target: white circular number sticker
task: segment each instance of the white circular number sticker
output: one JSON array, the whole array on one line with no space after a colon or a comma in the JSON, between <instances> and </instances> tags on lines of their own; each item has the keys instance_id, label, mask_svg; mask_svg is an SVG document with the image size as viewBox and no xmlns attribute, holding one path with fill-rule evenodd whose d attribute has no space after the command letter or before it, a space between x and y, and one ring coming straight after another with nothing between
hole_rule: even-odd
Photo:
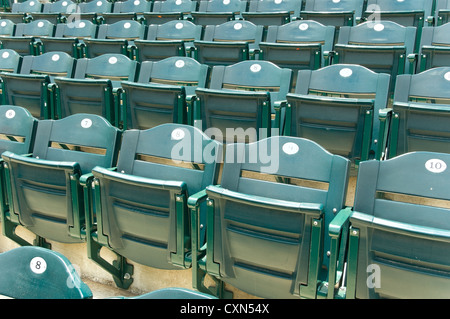
<instances>
[{"instance_id":1,"label":"white circular number sticker","mask_svg":"<svg viewBox=\"0 0 450 319\"><path fill-rule=\"evenodd\" d=\"M81 122L81 126L84 128L88 128L92 126L92 120L87 118L85 120L84 118Z\"/></svg>"},{"instance_id":2,"label":"white circular number sticker","mask_svg":"<svg viewBox=\"0 0 450 319\"><path fill-rule=\"evenodd\" d=\"M431 172L434 173L441 173L445 171L447 167L446 163L443 161L439 159L429 159L425 164L426 169Z\"/></svg>"},{"instance_id":3,"label":"white circular number sticker","mask_svg":"<svg viewBox=\"0 0 450 319\"><path fill-rule=\"evenodd\" d=\"M339 73L340 73L341 77L350 77L352 74L352 70L349 68L344 68L342 69L341 69Z\"/></svg>"},{"instance_id":4,"label":"white circular number sticker","mask_svg":"<svg viewBox=\"0 0 450 319\"><path fill-rule=\"evenodd\" d=\"M4 27L8 24L4 21L2 21L0 25L2 27Z\"/></svg>"},{"instance_id":5,"label":"white circular number sticker","mask_svg":"<svg viewBox=\"0 0 450 319\"><path fill-rule=\"evenodd\" d=\"M446 72L448 73L444 73L446 74L444 76L445 80L450 81L450 72Z\"/></svg>"},{"instance_id":6,"label":"white circular number sticker","mask_svg":"<svg viewBox=\"0 0 450 319\"><path fill-rule=\"evenodd\" d=\"M182 29L183 29L184 26L183 23L179 22L180 23L176 23L175 28L179 30Z\"/></svg>"},{"instance_id":7,"label":"white circular number sticker","mask_svg":"<svg viewBox=\"0 0 450 319\"><path fill-rule=\"evenodd\" d=\"M293 155L297 153L299 150L299 146L297 144L290 142L286 143L285 143L282 148L283 152L289 155Z\"/></svg>"},{"instance_id":8,"label":"white circular number sticker","mask_svg":"<svg viewBox=\"0 0 450 319\"><path fill-rule=\"evenodd\" d=\"M52 61L56 62L56 60L57 62L60 58L59 54L54 54L52 57Z\"/></svg>"},{"instance_id":9,"label":"white circular number sticker","mask_svg":"<svg viewBox=\"0 0 450 319\"><path fill-rule=\"evenodd\" d=\"M307 23L302 23L299 25L299 29L302 31L306 31L309 27Z\"/></svg>"},{"instance_id":10,"label":"white circular number sticker","mask_svg":"<svg viewBox=\"0 0 450 319\"><path fill-rule=\"evenodd\" d=\"M186 63L182 60L178 60L175 62L175 66L178 68L183 68L185 64Z\"/></svg>"},{"instance_id":11,"label":"white circular number sticker","mask_svg":"<svg viewBox=\"0 0 450 319\"><path fill-rule=\"evenodd\" d=\"M243 27L242 23L235 23L237 24L233 24L235 25L233 26L235 30L238 30L242 29L242 25Z\"/></svg>"},{"instance_id":12,"label":"white circular number sticker","mask_svg":"<svg viewBox=\"0 0 450 319\"><path fill-rule=\"evenodd\" d=\"M114 64L118 62L116 61L118 61L116 57L110 57L108 61L110 64Z\"/></svg>"},{"instance_id":13,"label":"white circular number sticker","mask_svg":"<svg viewBox=\"0 0 450 319\"><path fill-rule=\"evenodd\" d=\"M384 30L384 25L380 23L379 23L374 26L374 30L379 32Z\"/></svg>"},{"instance_id":14,"label":"white circular number sticker","mask_svg":"<svg viewBox=\"0 0 450 319\"><path fill-rule=\"evenodd\" d=\"M5 115L7 117L5 118L11 119L15 117L15 111L11 109L7 111Z\"/></svg>"},{"instance_id":15,"label":"white circular number sticker","mask_svg":"<svg viewBox=\"0 0 450 319\"><path fill-rule=\"evenodd\" d=\"M173 140L180 140L184 138L185 134L185 132L181 129L176 129L172 132L171 136Z\"/></svg>"},{"instance_id":16,"label":"white circular number sticker","mask_svg":"<svg viewBox=\"0 0 450 319\"><path fill-rule=\"evenodd\" d=\"M252 64L250 68L251 72L259 72L261 69L261 65L257 64Z\"/></svg>"},{"instance_id":17,"label":"white circular number sticker","mask_svg":"<svg viewBox=\"0 0 450 319\"><path fill-rule=\"evenodd\" d=\"M7 59L9 56L10 55L9 52L5 52L2 54L2 58Z\"/></svg>"},{"instance_id":18,"label":"white circular number sticker","mask_svg":"<svg viewBox=\"0 0 450 319\"><path fill-rule=\"evenodd\" d=\"M35 257L31 260L30 264L30 268L33 272L37 274L41 274L45 272L47 267L46 261L43 258L39 257Z\"/></svg>"},{"instance_id":19,"label":"white circular number sticker","mask_svg":"<svg viewBox=\"0 0 450 319\"><path fill-rule=\"evenodd\" d=\"M131 26L132 25L128 22L126 22L125 24L124 22L124 27L125 29L129 29Z\"/></svg>"}]
</instances>

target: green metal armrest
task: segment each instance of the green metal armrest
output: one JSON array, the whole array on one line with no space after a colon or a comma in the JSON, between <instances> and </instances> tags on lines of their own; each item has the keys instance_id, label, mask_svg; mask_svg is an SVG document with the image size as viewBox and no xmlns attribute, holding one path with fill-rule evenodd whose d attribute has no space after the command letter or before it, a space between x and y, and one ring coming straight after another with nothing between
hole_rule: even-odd
<instances>
[{"instance_id":1,"label":"green metal armrest","mask_svg":"<svg viewBox=\"0 0 450 319\"><path fill-rule=\"evenodd\" d=\"M81 171L78 162L53 161L49 160L44 160L36 158L29 156L20 155L7 151L2 154L2 157L7 157L13 159L17 161L21 161L33 166L50 167L57 169L71 169Z\"/></svg>"}]
</instances>

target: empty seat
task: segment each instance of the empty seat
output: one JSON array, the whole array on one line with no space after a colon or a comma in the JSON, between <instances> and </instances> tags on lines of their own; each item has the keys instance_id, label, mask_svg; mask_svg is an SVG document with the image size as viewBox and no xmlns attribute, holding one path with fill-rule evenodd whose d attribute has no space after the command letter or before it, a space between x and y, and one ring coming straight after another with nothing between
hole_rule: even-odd
<instances>
[{"instance_id":1,"label":"empty seat","mask_svg":"<svg viewBox=\"0 0 450 319\"><path fill-rule=\"evenodd\" d=\"M300 17L300 12L302 8L303 0L249 0L247 11L242 13L242 17L246 20L250 21L257 25L262 25L266 28L271 25L282 25Z\"/></svg>"},{"instance_id":2,"label":"empty seat","mask_svg":"<svg viewBox=\"0 0 450 319\"><path fill-rule=\"evenodd\" d=\"M334 47L335 54L332 57L333 64L339 63L350 64L360 64L376 72L381 72L391 74L391 91L393 92L395 85L395 79L398 74L408 73L414 70L414 63L410 63L407 58L410 54L414 53L414 48L416 29L415 27L405 27L390 21L382 21L378 23L367 22L351 27L341 27L340 30L338 40Z\"/></svg>"},{"instance_id":3,"label":"empty seat","mask_svg":"<svg viewBox=\"0 0 450 319\"><path fill-rule=\"evenodd\" d=\"M90 173L94 166L110 167L114 166L117 156L120 138L120 131L103 118L92 114L76 114L69 117L57 120L40 120L37 127L32 154L28 155L22 155L6 151L2 155L5 162L5 173L10 207L9 220L17 226L21 225L36 235L35 245L49 247L45 239L63 243L80 243L85 241L84 226L85 216L83 196L83 190L80 184L84 174Z\"/></svg>"},{"instance_id":4,"label":"empty seat","mask_svg":"<svg viewBox=\"0 0 450 319\"><path fill-rule=\"evenodd\" d=\"M195 101L192 108L193 122L195 126L203 129L207 134L225 142L251 142L271 135L274 128L276 134L283 119L283 114L276 114L276 103L285 99L291 87L292 70L279 67L268 61L253 61L247 60L228 66L213 66L209 88L197 88L195 92Z\"/></svg>"},{"instance_id":5,"label":"empty seat","mask_svg":"<svg viewBox=\"0 0 450 319\"><path fill-rule=\"evenodd\" d=\"M0 294L7 297L17 299L91 299L93 294L89 287L84 283L69 259L60 253L40 247L30 246L15 248L0 254Z\"/></svg>"},{"instance_id":6,"label":"empty seat","mask_svg":"<svg viewBox=\"0 0 450 319\"><path fill-rule=\"evenodd\" d=\"M96 224L87 226L88 244L88 256L112 274L117 285L123 288L128 288L132 281L132 267L123 258L145 265L161 269L176 270L190 268L190 260L186 258L190 251L190 220L187 207L187 200L189 196L201 191L207 186L215 182L222 153L222 144L210 139L199 130L191 126L176 124L165 124L146 130L128 130L123 133L122 146L116 169L112 170L98 165L92 170L93 181L86 185L87 190L93 189L95 207L89 218L92 222L96 220ZM100 256L100 247L107 247L118 255L121 261L112 265ZM125 272L129 274L128 279L124 279ZM203 213L201 219L205 221Z\"/></svg>"},{"instance_id":7,"label":"empty seat","mask_svg":"<svg viewBox=\"0 0 450 319\"><path fill-rule=\"evenodd\" d=\"M249 144L228 144L225 151L225 158L220 185L212 185L207 187L205 192L189 198L188 202L193 218L193 237L200 229L197 207L206 200L207 208L207 221L206 225L207 239L206 247L193 242L192 247L193 268L199 272L193 274L193 287L201 291L212 293L203 286L202 277L207 274L243 291L262 298L316 298L322 289L322 283L327 280L327 270L329 266L327 253L329 249L328 226L337 211L344 207L348 177L349 161L342 157L331 154L314 142L301 138L277 136ZM222 296L227 296L221 290Z\"/></svg>"},{"instance_id":8,"label":"empty seat","mask_svg":"<svg viewBox=\"0 0 450 319\"><path fill-rule=\"evenodd\" d=\"M14 50L22 55L37 55L42 52L36 52L34 42L36 42L39 38L44 37L53 36L55 29L55 25L47 20L35 20L28 23L20 23L16 24L16 29L13 36L2 36L0 40L2 48L6 48Z\"/></svg>"},{"instance_id":9,"label":"empty seat","mask_svg":"<svg viewBox=\"0 0 450 319\"><path fill-rule=\"evenodd\" d=\"M285 135L302 137L315 141L330 152L349 158L356 165L361 161L380 157L382 152L379 134L384 134L387 129L383 126L380 133L379 112L388 106L390 77L388 74L376 73L360 65L335 64L314 71L304 70L299 71L295 93L287 93L287 101Z\"/></svg>"},{"instance_id":10,"label":"empty seat","mask_svg":"<svg viewBox=\"0 0 450 319\"><path fill-rule=\"evenodd\" d=\"M0 19L0 36L13 36L15 31L15 23L8 19L2 19L4 18Z\"/></svg>"},{"instance_id":11,"label":"empty seat","mask_svg":"<svg viewBox=\"0 0 450 319\"><path fill-rule=\"evenodd\" d=\"M18 105L27 108L34 117L41 119L45 119L54 118L55 115L50 85L55 76L72 78L76 60L71 56L63 52L49 52L38 56L25 56L19 73L5 72L1 74L3 85L3 97L6 104Z\"/></svg>"},{"instance_id":12,"label":"empty seat","mask_svg":"<svg viewBox=\"0 0 450 319\"><path fill-rule=\"evenodd\" d=\"M56 24L55 32L53 37L40 38L39 41L35 42L35 46L39 46L35 50L41 53L45 52L58 51L64 52L71 55L75 58L83 58L86 54L84 50L85 46L80 45L85 39L96 38L98 25L89 20L74 20L73 22Z\"/></svg>"},{"instance_id":13,"label":"empty seat","mask_svg":"<svg viewBox=\"0 0 450 319\"><path fill-rule=\"evenodd\" d=\"M300 13L300 18L306 20L313 20L323 24L337 27L346 26L352 26L358 24L362 15L365 2L364 0L342 0L338 1L322 0L306 0L305 7Z\"/></svg>"},{"instance_id":14,"label":"empty seat","mask_svg":"<svg viewBox=\"0 0 450 319\"><path fill-rule=\"evenodd\" d=\"M202 27L186 20L172 20L159 25L155 24L149 25L145 38L146 39L138 39L134 41L135 45L134 50L132 47L132 56L139 61L155 61L164 59L173 56L190 56L191 49L195 40L200 40L202 36Z\"/></svg>"},{"instance_id":15,"label":"empty seat","mask_svg":"<svg viewBox=\"0 0 450 319\"><path fill-rule=\"evenodd\" d=\"M102 18L104 19L104 23L111 24L123 20L139 20L144 17L141 15L145 12L151 12L152 6L152 1L144 0L127 0L125 1L114 1L113 11L110 13L106 12L102 14Z\"/></svg>"},{"instance_id":16,"label":"empty seat","mask_svg":"<svg viewBox=\"0 0 450 319\"><path fill-rule=\"evenodd\" d=\"M152 62L148 61L141 63L139 78L137 82L126 81L121 83L122 90L122 115L121 120L125 129L147 129L165 123L171 123L190 124L191 120L188 116L187 112L188 104L188 98L195 94L195 89L199 87L205 88L207 81L209 68L193 59L188 57L170 57L159 61Z\"/></svg>"},{"instance_id":17,"label":"empty seat","mask_svg":"<svg viewBox=\"0 0 450 319\"><path fill-rule=\"evenodd\" d=\"M450 153L450 132L449 128L450 112L449 103L450 105L450 67L438 67L413 75L402 75L397 78L397 84L395 90L393 107L387 111L384 115L390 123L390 130L388 142L386 143L388 148L386 157L391 158L401 154L416 151L430 151L435 152Z\"/></svg>"},{"instance_id":18,"label":"empty seat","mask_svg":"<svg viewBox=\"0 0 450 319\"><path fill-rule=\"evenodd\" d=\"M190 13L197 9L198 2L195 0L157 0L153 2L152 12L144 12L142 15L147 25L154 24L162 24L169 21L174 20L179 20L186 19L190 17Z\"/></svg>"},{"instance_id":19,"label":"empty seat","mask_svg":"<svg viewBox=\"0 0 450 319\"><path fill-rule=\"evenodd\" d=\"M248 60L255 50L259 48L259 44L263 38L263 26L255 24L251 22L243 20L229 21L219 25L210 25L206 26L202 40L194 41L194 46L192 56L202 64L215 65L230 65L244 60Z\"/></svg>"},{"instance_id":20,"label":"empty seat","mask_svg":"<svg viewBox=\"0 0 450 319\"><path fill-rule=\"evenodd\" d=\"M1 80L1 73L6 72L18 73L20 70L22 62L23 57L18 53L16 51L9 49L0 49L0 88L1 86L0 92L2 95L1 100L1 104L6 104L5 98L3 95L3 84Z\"/></svg>"},{"instance_id":21,"label":"empty seat","mask_svg":"<svg viewBox=\"0 0 450 319\"><path fill-rule=\"evenodd\" d=\"M416 71L419 73L430 68L446 66L450 66L450 48L449 50L450 40L448 36L450 30L450 22L443 25L434 27L424 27L422 31L421 43L420 44L418 62Z\"/></svg>"},{"instance_id":22,"label":"empty seat","mask_svg":"<svg viewBox=\"0 0 450 319\"><path fill-rule=\"evenodd\" d=\"M102 13L112 13L113 3L106 0L95 0L87 2L82 2L78 3L78 7L76 8L75 14L77 18L84 20L90 20L97 24L101 24L105 21L102 17Z\"/></svg>"},{"instance_id":23,"label":"empty seat","mask_svg":"<svg viewBox=\"0 0 450 319\"><path fill-rule=\"evenodd\" d=\"M55 24L63 22L66 22L68 14L75 13L77 3L70 0L58 0L58 1L43 3L42 12L34 12L30 14L31 18L34 20L47 20L52 23Z\"/></svg>"},{"instance_id":24,"label":"empty seat","mask_svg":"<svg viewBox=\"0 0 450 319\"><path fill-rule=\"evenodd\" d=\"M333 48L335 33L335 28L332 26L325 26L317 22L310 20L297 20L281 26L269 26L265 40L259 43L259 58L270 61L281 67L290 68L295 72L295 77L298 70L303 69L308 69L313 70L323 67L325 63L324 58L324 52L331 51Z\"/></svg>"},{"instance_id":25,"label":"empty seat","mask_svg":"<svg viewBox=\"0 0 450 319\"><path fill-rule=\"evenodd\" d=\"M228 21L242 18L242 12L245 12L247 8L247 0L200 0L199 5L197 11L191 12L191 16L195 24L204 26L209 25L216 25L224 23Z\"/></svg>"},{"instance_id":26,"label":"empty seat","mask_svg":"<svg viewBox=\"0 0 450 319\"><path fill-rule=\"evenodd\" d=\"M84 41L78 45L83 47L80 49L84 52L83 56L89 58L93 58L100 55L108 53L115 53L129 56L131 47L134 46L134 40L139 39L143 39L145 35L146 26L134 20L122 20L111 24L101 24L98 29L98 32L95 38L87 38L82 40Z\"/></svg>"},{"instance_id":27,"label":"empty seat","mask_svg":"<svg viewBox=\"0 0 450 319\"><path fill-rule=\"evenodd\" d=\"M75 113L85 113L101 115L113 124L117 126L119 121L119 109L120 84L122 80L135 81L138 69L138 63L121 54L104 54L97 57L89 59L78 59L77 64L73 78L56 77L54 89L55 107L56 118L62 118Z\"/></svg>"},{"instance_id":28,"label":"empty seat","mask_svg":"<svg viewBox=\"0 0 450 319\"><path fill-rule=\"evenodd\" d=\"M330 284L330 296L363 299L387 298L404 299L446 299L450 297L449 248L450 231L449 204L450 154L427 152L414 152L383 161L367 161L360 164L354 206L339 212L329 229L334 242L341 237L348 237L348 250L346 259L338 258L340 264L346 264L346 280L337 285L341 289L333 291L335 286ZM330 264L340 255L331 250Z\"/></svg>"},{"instance_id":29,"label":"empty seat","mask_svg":"<svg viewBox=\"0 0 450 319\"><path fill-rule=\"evenodd\" d=\"M21 2L14 2L11 7L11 12L1 12L0 17L3 19L8 19L16 23L20 23L29 22L31 19L30 13L41 12L43 5L40 1L34 0L28 0Z\"/></svg>"}]
</instances>

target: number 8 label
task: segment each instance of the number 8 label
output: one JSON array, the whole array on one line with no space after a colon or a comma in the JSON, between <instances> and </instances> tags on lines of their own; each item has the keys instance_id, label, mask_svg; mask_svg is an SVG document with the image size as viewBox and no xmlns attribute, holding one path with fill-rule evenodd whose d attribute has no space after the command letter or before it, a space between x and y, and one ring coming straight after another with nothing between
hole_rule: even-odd
<instances>
[{"instance_id":1,"label":"number 8 label","mask_svg":"<svg viewBox=\"0 0 450 319\"><path fill-rule=\"evenodd\" d=\"M45 272L47 267L46 261L43 258L39 257L35 257L31 260L30 265L30 267L33 272L37 274L41 274Z\"/></svg>"}]
</instances>

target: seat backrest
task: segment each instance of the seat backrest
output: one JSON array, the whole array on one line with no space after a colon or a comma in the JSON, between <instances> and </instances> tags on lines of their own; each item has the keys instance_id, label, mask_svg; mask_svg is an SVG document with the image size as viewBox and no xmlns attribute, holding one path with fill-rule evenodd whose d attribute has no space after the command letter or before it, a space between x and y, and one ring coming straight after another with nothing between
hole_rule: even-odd
<instances>
[{"instance_id":1,"label":"seat backrest","mask_svg":"<svg viewBox=\"0 0 450 319\"><path fill-rule=\"evenodd\" d=\"M153 5L152 12L159 13L179 12L182 13L189 13L196 10L197 5L197 1L191 0L164 0L162 1L158 0L153 2Z\"/></svg>"},{"instance_id":2,"label":"seat backrest","mask_svg":"<svg viewBox=\"0 0 450 319\"><path fill-rule=\"evenodd\" d=\"M157 24L153 24L149 25L145 39L148 40L180 40L189 41L200 40L203 30L201 26L195 24L190 21L184 20L172 20L159 25Z\"/></svg>"},{"instance_id":3,"label":"seat backrest","mask_svg":"<svg viewBox=\"0 0 450 319\"><path fill-rule=\"evenodd\" d=\"M306 0L304 11L330 12L351 11L355 11L355 14L359 14L359 18L362 11L362 7L363 9L364 2L360 0L342 0L338 1L320 0Z\"/></svg>"},{"instance_id":4,"label":"seat backrest","mask_svg":"<svg viewBox=\"0 0 450 319\"><path fill-rule=\"evenodd\" d=\"M250 43L254 46L257 46L262 39L263 33L263 28L249 21L241 20L234 21L230 21L223 23L219 25L210 25L205 27L204 35L202 39L206 41L245 41Z\"/></svg>"},{"instance_id":5,"label":"seat backrest","mask_svg":"<svg viewBox=\"0 0 450 319\"><path fill-rule=\"evenodd\" d=\"M32 116L28 110L19 106L9 105L2 105L0 108L0 134L3 138L0 141L0 154L7 150L17 154L27 154L32 151L34 140L34 136L38 120Z\"/></svg>"},{"instance_id":6,"label":"seat backrest","mask_svg":"<svg viewBox=\"0 0 450 319\"><path fill-rule=\"evenodd\" d=\"M199 3L198 12L210 12L214 13L223 12L223 13L228 12L240 13L246 11L247 1L239 0L226 0L228 1L220 0L200 0Z\"/></svg>"},{"instance_id":7,"label":"seat backrest","mask_svg":"<svg viewBox=\"0 0 450 319\"><path fill-rule=\"evenodd\" d=\"M349 263L349 278L356 276L356 298L441 298L448 295L449 282L446 270L450 262L449 256L446 252L448 248L448 233L450 229L449 204L450 197L448 192L450 177L449 172L450 154L427 152L412 152L384 161L368 161L361 164L357 181L354 205L354 212L350 219L353 237L359 241L359 249L348 253L357 258L357 273L351 272ZM377 270L377 282L372 285L366 285L368 266ZM446 275L436 276L437 273Z\"/></svg>"},{"instance_id":8,"label":"seat backrest","mask_svg":"<svg viewBox=\"0 0 450 319\"><path fill-rule=\"evenodd\" d=\"M11 12L16 13L24 13L41 12L43 4L39 1L31 0L26 0L28 1L21 2L17 2L13 3L11 10Z\"/></svg>"},{"instance_id":9,"label":"seat backrest","mask_svg":"<svg viewBox=\"0 0 450 319\"><path fill-rule=\"evenodd\" d=\"M33 152L33 157L45 160L56 161L77 162L80 166L82 174L88 173L96 166L111 167L116 164L117 156L117 148L120 142L120 130L113 126L105 119L99 115L78 113L56 120L41 120L38 124Z\"/></svg>"},{"instance_id":10,"label":"seat backrest","mask_svg":"<svg viewBox=\"0 0 450 319\"><path fill-rule=\"evenodd\" d=\"M5 36L11 36L14 34L15 30L15 23L8 19L0 19L0 35Z\"/></svg>"},{"instance_id":11,"label":"seat backrest","mask_svg":"<svg viewBox=\"0 0 450 319\"><path fill-rule=\"evenodd\" d=\"M450 40L447 35L450 31L450 23L446 23L439 26L429 26L423 27L419 51L419 60L416 73L435 67L445 66L449 65L448 62L450 58L448 47L450 44Z\"/></svg>"},{"instance_id":12,"label":"seat backrest","mask_svg":"<svg viewBox=\"0 0 450 319\"><path fill-rule=\"evenodd\" d=\"M69 14L73 11L75 10L76 2L74 2L70 0L57 0L59 1L45 3L43 4L43 8L42 12L45 13L54 13Z\"/></svg>"},{"instance_id":13,"label":"seat backrest","mask_svg":"<svg viewBox=\"0 0 450 319\"><path fill-rule=\"evenodd\" d=\"M97 39L121 39L130 40L139 39L143 39L145 35L146 27L145 25L133 20L123 20L110 24L100 24L96 38Z\"/></svg>"},{"instance_id":14,"label":"seat backrest","mask_svg":"<svg viewBox=\"0 0 450 319\"><path fill-rule=\"evenodd\" d=\"M54 24L47 20L35 20L28 23L20 23L16 25L16 29L15 36L53 36L55 28Z\"/></svg>"},{"instance_id":15,"label":"seat backrest","mask_svg":"<svg viewBox=\"0 0 450 319\"><path fill-rule=\"evenodd\" d=\"M342 0L338 1L320 0L309 0L306 1L304 10L300 14L301 18L306 19L315 20L326 25L332 25L338 27L345 25L355 25L362 15L365 4L365 0Z\"/></svg>"},{"instance_id":16,"label":"seat backrest","mask_svg":"<svg viewBox=\"0 0 450 319\"><path fill-rule=\"evenodd\" d=\"M88 59L89 58L78 59L77 66L74 74L74 78L81 79L88 78L99 79L104 78L109 79L112 81L119 81L126 80L135 81L138 68L138 62L131 60L127 56L120 54L101 54L103 55Z\"/></svg>"},{"instance_id":17,"label":"seat backrest","mask_svg":"<svg viewBox=\"0 0 450 319\"><path fill-rule=\"evenodd\" d=\"M48 52L38 56L24 56L22 66L20 73L23 74L35 74L48 75L51 77L59 76L64 77L72 77L75 67L76 59L64 52Z\"/></svg>"},{"instance_id":18,"label":"seat backrest","mask_svg":"<svg viewBox=\"0 0 450 319\"><path fill-rule=\"evenodd\" d=\"M22 62L22 56L14 50L10 49L0 49L0 68L1 72L9 72L18 73L20 70Z\"/></svg>"},{"instance_id":19,"label":"seat backrest","mask_svg":"<svg viewBox=\"0 0 450 319\"><path fill-rule=\"evenodd\" d=\"M274 43L312 43L319 42L324 46L324 50L331 50L334 40L334 27L326 26L313 20L297 20L280 26L269 26L265 42Z\"/></svg>"},{"instance_id":20,"label":"seat backrest","mask_svg":"<svg viewBox=\"0 0 450 319\"><path fill-rule=\"evenodd\" d=\"M379 0L367 0L367 9L363 16L367 17L377 12L381 15L381 19L386 20L393 21L405 26L414 26L418 27L420 22L422 27L426 19L433 14L434 6L434 0L399 1ZM415 18L411 19L404 16L416 14L420 16L421 21Z\"/></svg>"},{"instance_id":21,"label":"seat backrest","mask_svg":"<svg viewBox=\"0 0 450 319\"><path fill-rule=\"evenodd\" d=\"M110 2L106 0L93 0L95 1L86 2L82 2L78 4L81 13L110 13L112 10L113 6L112 2Z\"/></svg>"},{"instance_id":22,"label":"seat backrest","mask_svg":"<svg viewBox=\"0 0 450 319\"><path fill-rule=\"evenodd\" d=\"M96 38L97 34L98 25L89 20L77 20L67 23L57 23L54 37L67 38L76 38L80 39L87 38Z\"/></svg>"},{"instance_id":23,"label":"seat backrest","mask_svg":"<svg viewBox=\"0 0 450 319\"><path fill-rule=\"evenodd\" d=\"M248 7L247 12L263 12L267 13L274 12L281 12L286 11L291 12L294 16L298 17L300 15L300 11L302 7L302 0L250 0L248 3Z\"/></svg>"},{"instance_id":24,"label":"seat backrest","mask_svg":"<svg viewBox=\"0 0 450 319\"><path fill-rule=\"evenodd\" d=\"M113 10L114 13L127 13L132 12L136 13L151 12L152 6L152 1L142 0L128 0L124 1L118 1L114 3Z\"/></svg>"},{"instance_id":25,"label":"seat backrest","mask_svg":"<svg viewBox=\"0 0 450 319\"><path fill-rule=\"evenodd\" d=\"M24 246L7 251L0 254L0 294L11 298L22 299L91 299L93 296L91 289L84 283L71 262L61 253L37 246Z\"/></svg>"},{"instance_id":26,"label":"seat backrest","mask_svg":"<svg viewBox=\"0 0 450 319\"><path fill-rule=\"evenodd\" d=\"M138 82L141 83L155 83L182 86L184 86L188 94L193 94L196 87L206 87L209 68L207 65L203 65L192 58L188 57L170 57L159 61L144 61L141 65Z\"/></svg>"}]
</instances>

